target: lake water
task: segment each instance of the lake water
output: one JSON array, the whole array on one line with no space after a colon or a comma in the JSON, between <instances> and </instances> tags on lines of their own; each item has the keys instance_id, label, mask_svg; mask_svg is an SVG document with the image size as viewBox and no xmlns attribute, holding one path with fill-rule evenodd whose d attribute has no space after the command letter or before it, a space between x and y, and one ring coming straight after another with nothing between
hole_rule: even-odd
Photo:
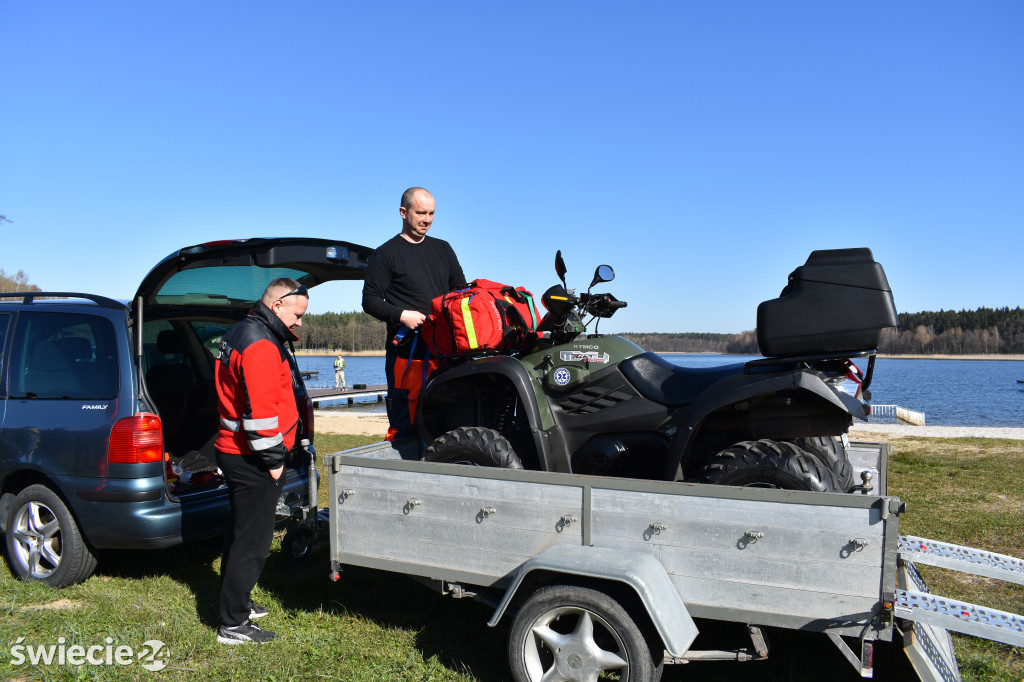
<instances>
[{"instance_id":1,"label":"lake water","mask_svg":"<svg viewBox=\"0 0 1024 682\"><path fill-rule=\"evenodd\" d=\"M876 363L872 386L873 404L892 404L925 413L927 425L1014 427L1024 426L1024 391L1018 390L1016 381L1024 378L1024 361L983 361L879 358ZM386 383L383 357L346 357L346 379L349 386L355 383L381 385ZM680 366L706 367L752 360L757 356L703 354L665 354L666 359ZM316 370L320 374L306 382L310 388L333 387L333 357L299 356L299 368ZM376 405L376 397L360 401Z\"/></svg>"}]
</instances>

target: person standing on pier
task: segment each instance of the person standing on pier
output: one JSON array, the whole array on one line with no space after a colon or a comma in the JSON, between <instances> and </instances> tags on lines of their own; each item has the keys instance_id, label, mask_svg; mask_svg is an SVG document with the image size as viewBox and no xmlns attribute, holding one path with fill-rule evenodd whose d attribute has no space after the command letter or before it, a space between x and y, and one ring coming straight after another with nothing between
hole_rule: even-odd
<instances>
[{"instance_id":1,"label":"person standing on pier","mask_svg":"<svg viewBox=\"0 0 1024 682\"><path fill-rule=\"evenodd\" d=\"M392 440L415 433L412 424L416 402L423 379L425 344L419 341L415 332L429 315L431 300L465 283L465 275L453 249L446 241L427 236L434 218L435 202L430 192L420 187L411 187L403 193L399 210L402 221L402 231L377 249L369 260L363 291L362 304L365 312L387 324L385 367L388 385L386 404L390 427L386 438Z\"/></svg>"},{"instance_id":2,"label":"person standing on pier","mask_svg":"<svg viewBox=\"0 0 1024 682\"><path fill-rule=\"evenodd\" d=\"M346 390L345 371L345 360L341 354L338 354L334 362L335 381L336 389L340 386L341 390Z\"/></svg>"}]
</instances>

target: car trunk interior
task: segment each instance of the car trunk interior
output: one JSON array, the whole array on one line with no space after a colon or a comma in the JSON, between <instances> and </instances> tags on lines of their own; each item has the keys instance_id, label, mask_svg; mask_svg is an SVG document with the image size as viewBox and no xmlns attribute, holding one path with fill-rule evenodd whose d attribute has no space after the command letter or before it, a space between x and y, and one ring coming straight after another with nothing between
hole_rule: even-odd
<instances>
[{"instance_id":1,"label":"car trunk interior","mask_svg":"<svg viewBox=\"0 0 1024 682\"><path fill-rule=\"evenodd\" d=\"M224 484L218 471L213 447L218 428L217 402L214 381L214 362L221 334L234 323L229 320L158 319L145 321L143 332L143 368L147 392L155 406L162 423L168 483L174 493L180 495L203 491Z\"/></svg>"}]
</instances>

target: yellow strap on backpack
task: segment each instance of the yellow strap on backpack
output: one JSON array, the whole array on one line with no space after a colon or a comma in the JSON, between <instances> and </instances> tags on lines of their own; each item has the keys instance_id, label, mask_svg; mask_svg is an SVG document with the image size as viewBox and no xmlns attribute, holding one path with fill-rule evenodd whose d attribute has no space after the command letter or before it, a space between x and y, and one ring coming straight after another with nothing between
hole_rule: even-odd
<instances>
[{"instance_id":1,"label":"yellow strap on backpack","mask_svg":"<svg viewBox=\"0 0 1024 682\"><path fill-rule=\"evenodd\" d=\"M471 349L477 349L479 346L470 308L470 304L471 296L462 297L461 304L461 309L468 342Z\"/></svg>"}]
</instances>

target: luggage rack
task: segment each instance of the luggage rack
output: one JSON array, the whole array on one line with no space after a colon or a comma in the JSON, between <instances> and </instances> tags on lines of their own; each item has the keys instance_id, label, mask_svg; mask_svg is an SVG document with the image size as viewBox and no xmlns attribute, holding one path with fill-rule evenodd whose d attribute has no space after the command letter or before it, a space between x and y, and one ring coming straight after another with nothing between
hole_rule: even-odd
<instances>
[{"instance_id":1,"label":"luggage rack","mask_svg":"<svg viewBox=\"0 0 1024 682\"><path fill-rule=\"evenodd\" d=\"M781 365L796 365L805 364L812 367L815 363L834 361L845 363L852 373L848 376L859 385L858 392L863 394L866 400L870 400L869 388L872 382L874 368L877 357L877 349L843 352L836 352L818 355L768 357L745 362L745 372L749 373L749 368L754 367ZM867 367L862 374L852 362L852 358L864 358L868 358Z\"/></svg>"}]
</instances>

